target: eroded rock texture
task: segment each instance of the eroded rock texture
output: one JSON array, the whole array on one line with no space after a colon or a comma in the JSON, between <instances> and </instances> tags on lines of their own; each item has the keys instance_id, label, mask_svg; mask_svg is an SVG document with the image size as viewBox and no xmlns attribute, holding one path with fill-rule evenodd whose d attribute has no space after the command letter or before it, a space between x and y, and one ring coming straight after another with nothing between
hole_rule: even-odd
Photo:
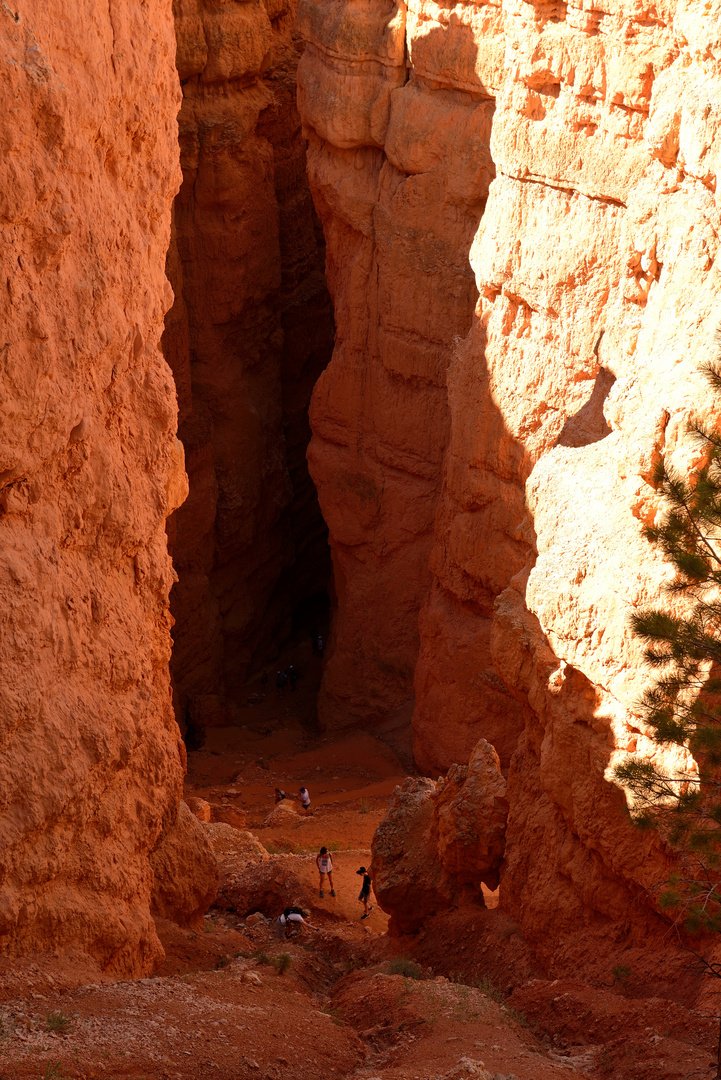
<instances>
[{"instance_id":1,"label":"eroded rock texture","mask_svg":"<svg viewBox=\"0 0 721 1080\"><path fill-rule=\"evenodd\" d=\"M332 361L315 389L311 410L313 433L309 461L331 538L337 609L318 712L326 725L408 723L412 710L414 672L419 646L418 613L431 585L429 558L449 424L445 375L455 342L469 331L477 295L468 259L493 172L488 146L493 104L485 90L444 54L445 31L437 26L419 36L419 54L410 67L405 53L422 13L412 14L407 28L404 4L301 0L298 25L308 43L299 68L299 103L309 141L308 165L311 188L326 234L328 279L335 306L337 339Z\"/></svg>"},{"instance_id":2,"label":"eroded rock texture","mask_svg":"<svg viewBox=\"0 0 721 1080\"><path fill-rule=\"evenodd\" d=\"M0 479L0 941L8 954L67 947L85 949L110 972L144 973L163 954L149 913L152 878L148 855L179 803L184 760L169 689L171 567L163 524L186 491L172 377L157 347L172 294L164 274L172 201L179 183L176 116L179 103L170 0L144 5L85 0L67 5L32 2L0 6L0 142L1 315Z\"/></svg>"},{"instance_id":3,"label":"eroded rock texture","mask_svg":"<svg viewBox=\"0 0 721 1080\"><path fill-rule=\"evenodd\" d=\"M479 740L468 765L453 765L438 782L425 778L408 778L392 795L387 813L373 838L371 871L374 891L379 903L391 917L390 930L394 933L411 933L419 929L427 917L456 905L461 897L483 905L481 882L494 890L498 885L500 868L504 854L507 812L506 783L501 773L498 755L486 740Z\"/></svg>"},{"instance_id":4,"label":"eroded rock texture","mask_svg":"<svg viewBox=\"0 0 721 1080\"><path fill-rule=\"evenodd\" d=\"M339 600L335 648L325 680L328 715L369 717L354 704L370 689L396 687L391 712L411 707L410 673L415 664L414 746L418 763L429 772L466 760L479 735L493 743L508 774L510 811L501 901L546 954L562 929L627 933L642 889L666 871L665 855L623 822L623 795L603 778L619 752L654 752L634 711L647 675L627 625L630 609L657 601L667 570L639 531L659 510L650 470L660 454L685 473L695 459L685 428L694 409L713 419L699 364L710 358L721 313L718 261L721 13L704 0L473 4L410 0L402 44L403 11L384 3L348 4L307 1L300 20L310 45L303 59L301 107L310 136L309 174L326 231L340 341L313 400L312 469L330 528ZM452 244L460 283L469 251L480 299L461 316L446 274ZM463 177L475 177L472 201L455 186ZM432 376L426 362L438 340L441 362ZM471 118L484 115L487 125L471 133ZM399 452L413 446L415 472ZM410 616L422 604L419 636Z\"/></svg>"},{"instance_id":5,"label":"eroded rock texture","mask_svg":"<svg viewBox=\"0 0 721 1080\"><path fill-rule=\"evenodd\" d=\"M227 721L229 703L253 662L264 659L273 637L286 628L293 605L328 584L327 538L304 456L309 437L307 406L313 384L329 357L333 335L332 311L323 274L323 246L316 233L305 173L304 149L296 107L294 74L299 55L291 33L296 3L276 0L218 4L209 0L174 0L183 103L179 119L183 184L175 205L173 242L167 268L177 296L162 343L178 384L181 437L185 445L191 495L171 523L170 539L179 581L170 600L175 619L173 669L180 718L200 726Z\"/></svg>"}]
</instances>

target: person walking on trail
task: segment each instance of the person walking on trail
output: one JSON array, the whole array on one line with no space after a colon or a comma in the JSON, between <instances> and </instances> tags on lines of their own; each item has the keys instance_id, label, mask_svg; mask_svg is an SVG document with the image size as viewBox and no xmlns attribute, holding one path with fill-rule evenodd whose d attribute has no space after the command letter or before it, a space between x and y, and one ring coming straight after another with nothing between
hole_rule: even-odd
<instances>
[{"instance_id":1,"label":"person walking on trail","mask_svg":"<svg viewBox=\"0 0 721 1080\"><path fill-rule=\"evenodd\" d=\"M276 787L275 790L275 803L277 804L281 802L286 799L286 794L283 790Z\"/></svg>"},{"instance_id":2,"label":"person walking on trail","mask_svg":"<svg viewBox=\"0 0 721 1080\"><path fill-rule=\"evenodd\" d=\"M283 698L283 694L285 683L283 673L277 669L275 681L276 689L277 696L281 699Z\"/></svg>"},{"instance_id":3,"label":"person walking on trail","mask_svg":"<svg viewBox=\"0 0 721 1080\"><path fill-rule=\"evenodd\" d=\"M371 878L365 867L363 866L356 871L357 875L362 875L363 879L362 886L358 899L364 906L364 913L361 917L361 920L367 919L374 907L368 903L371 885Z\"/></svg>"},{"instance_id":4,"label":"person walking on trail","mask_svg":"<svg viewBox=\"0 0 721 1080\"><path fill-rule=\"evenodd\" d=\"M312 815L312 813L309 793L305 787L301 787L299 790L301 804L307 815Z\"/></svg>"},{"instance_id":5,"label":"person walking on trail","mask_svg":"<svg viewBox=\"0 0 721 1080\"><path fill-rule=\"evenodd\" d=\"M291 692L295 692L298 675L297 671L292 663L290 664L287 670L288 678L288 682L289 688Z\"/></svg>"},{"instance_id":6,"label":"person walking on trail","mask_svg":"<svg viewBox=\"0 0 721 1080\"><path fill-rule=\"evenodd\" d=\"M286 939L297 935L302 932L302 928L306 927L314 931L318 929L308 921L309 912L302 908L295 906L289 906L279 915L276 921L276 930L277 936L281 939Z\"/></svg>"},{"instance_id":7,"label":"person walking on trail","mask_svg":"<svg viewBox=\"0 0 721 1080\"><path fill-rule=\"evenodd\" d=\"M330 895L335 898L336 894L333 882L332 873L333 867L332 858L327 848L323 846L316 858L316 861L319 873L319 893L320 897L324 897L324 875L327 876L330 887Z\"/></svg>"}]
</instances>

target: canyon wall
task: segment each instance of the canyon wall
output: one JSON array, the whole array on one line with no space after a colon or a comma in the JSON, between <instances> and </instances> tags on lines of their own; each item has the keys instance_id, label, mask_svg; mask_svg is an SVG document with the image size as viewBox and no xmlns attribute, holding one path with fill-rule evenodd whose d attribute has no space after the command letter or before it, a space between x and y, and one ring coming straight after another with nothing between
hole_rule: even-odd
<instances>
[{"instance_id":1,"label":"canyon wall","mask_svg":"<svg viewBox=\"0 0 721 1080\"><path fill-rule=\"evenodd\" d=\"M641 891L669 866L655 842L640 839L623 816L624 795L604 778L618 755L655 753L636 712L647 674L627 623L630 610L658 601L669 570L640 534L659 509L651 468L660 455L686 473L696 459L685 429L695 409L712 419L715 409L698 367L712 357L721 308L718 262L721 14L705 0L465 3L410 0L407 12L385 0L349 4L303 0L299 23L309 43L300 68L300 105L308 132L311 186L325 229L339 334L336 352L312 399L311 466L330 531L339 607L323 694L327 723L413 713L414 751L420 768L433 773L467 759L479 736L493 744L508 775L509 816L500 900L551 963L560 935L630 934ZM478 294L465 287L466 262L473 267Z\"/></svg>"},{"instance_id":2,"label":"canyon wall","mask_svg":"<svg viewBox=\"0 0 721 1080\"><path fill-rule=\"evenodd\" d=\"M168 271L177 299L168 317L162 345L178 384L179 434L185 446L191 495L170 522L169 537L178 580L170 601L175 621L172 671L179 719L200 726L232 720L233 703L249 671L268 657L278 636L288 631L293 606L326 587L329 574L326 533L304 456L310 436L306 409L314 383L330 357L334 321L323 272L324 250L305 179L305 153L295 101L295 72L299 52L292 32L296 9L292 0L254 0L220 5L210 0L174 0L178 70L184 95L179 120L183 183L175 204L173 241L168 256Z\"/></svg>"},{"instance_id":3,"label":"canyon wall","mask_svg":"<svg viewBox=\"0 0 721 1080\"><path fill-rule=\"evenodd\" d=\"M173 61L175 48L170 0L143 5L81 0L69 5L32 2L0 5L1 96L0 215L3 266L0 422L0 936L4 953L80 947L113 973L146 973L162 953L150 914L152 874L148 859L164 825L172 823L181 793L184 753L171 707L169 682L171 569L163 522L187 494L182 448L176 439L175 386L157 345L172 294L164 273L172 201L179 184L176 114L181 101Z\"/></svg>"},{"instance_id":4,"label":"canyon wall","mask_svg":"<svg viewBox=\"0 0 721 1080\"><path fill-rule=\"evenodd\" d=\"M332 361L316 386L311 408L313 437L308 456L331 540L337 605L319 706L320 719L328 726L381 724L388 728L409 723L413 704L413 678L419 646L418 614L432 584L429 561L450 419L445 376L456 343L470 331L477 294L467 255L482 215L493 171L489 150L493 105L490 89L501 76L502 49L497 48L493 17L482 19L488 71L481 80L447 54L445 29L435 24L418 36L418 51L409 65L406 51L421 17L398 2L366 3L302 0L297 23L307 43L299 69L299 104L309 145L308 170L314 199L324 227L328 249L327 272L336 313L337 337ZM515 703L500 685L508 711L517 711Z\"/></svg>"}]
</instances>

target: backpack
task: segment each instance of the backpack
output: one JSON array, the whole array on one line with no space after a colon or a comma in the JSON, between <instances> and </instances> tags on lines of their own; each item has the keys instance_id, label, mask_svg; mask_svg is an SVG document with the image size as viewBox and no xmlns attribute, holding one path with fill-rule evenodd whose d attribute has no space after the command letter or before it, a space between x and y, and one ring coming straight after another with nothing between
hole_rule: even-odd
<instances>
[{"instance_id":1,"label":"backpack","mask_svg":"<svg viewBox=\"0 0 721 1080\"><path fill-rule=\"evenodd\" d=\"M285 909L283 914L287 920L290 914L295 914L303 916L303 909L298 906L290 906Z\"/></svg>"}]
</instances>

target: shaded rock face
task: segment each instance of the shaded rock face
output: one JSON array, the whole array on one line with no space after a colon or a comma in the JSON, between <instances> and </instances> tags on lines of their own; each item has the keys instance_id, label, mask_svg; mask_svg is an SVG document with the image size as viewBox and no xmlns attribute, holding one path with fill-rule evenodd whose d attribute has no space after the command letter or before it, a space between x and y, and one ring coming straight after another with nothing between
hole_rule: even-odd
<instances>
[{"instance_id":1,"label":"shaded rock face","mask_svg":"<svg viewBox=\"0 0 721 1080\"><path fill-rule=\"evenodd\" d=\"M300 108L308 132L311 187L327 234L329 276L339 322L337 349L312 398L311 468L330 530L338 605L322 701L328 723L413 717L414 749L419 767L434 774L467 759L480 735L494 745L508 774L509 818L501 901L550 958L553 925L643 934L655 919L636 898L669 869L667 855L623 821L623 796L605 778L622 753L655 754L636 712L647 674L628 627L629 610L658 602L668 570L640 534L660 510L651 470L660 455L685 474L697 460L685 430L694 410L713 421L715 409L697 368L712 356L719 321L718 204L721 14L711 5L682 0L641 5L621 0L606 11L580 2L438 6L411 0L407 10L377 1L361 6L303 0L298 23L309 44L300 67ZM460 288L469 258L479 295Z\"/></svg>"},{"instance_id":2,"label":"shaded rock face","mask_svg":"<svg viewBox=\"0 0 721 1080\"><path fill-rule=\"evenodd\" d=\"M157 846L150 856L150 862L153 873L152 911L154 915L197 930L203 928L203 916L216 898L219 879L218 863L203 825L185 802L181 800L175 821L164 830Z\"/></svg>"},{"instance_id":3,"label":"shaded rock face","mask_svg":"<svg viewBox=\"0 0 721 1080\"><path fill-rule=\"evenodd\" d=\"M179 717L199 728L233 720L232 699L252 666L264 660L277 637L287 630L294 605L327 586L329 571L326 532L304 456L310 433L306 409L314 382L330 357L334 321L323 272L324 250L305 179L304 145L295 104L294 74L298 56L292 33L295 0L220 4L206 0L174 0L178 70L184 95L179 120L183 184L174 207L174 231L167 270L177 298L167 319L163 347L175 375L190 486L189 499L169 524L170 545L179 580L170 599L175 625L172 669Z\"/></svg>"},{"instance_id":4,"label":"shaded rock face","mask_svg":"<svg viewBox=\"0 0 721 1080\"><path fill-rule=\"evenodd\" d=\"M157 346L172 295L164 273L172 201L179 183L176 116L180 98L172 62L175 48L169 0L141 6L85 0L66 6L35 3L0 7L3 71L0 119L0 259L3 265L0 420L0 748L0 936L4 953L16 954L51 948L84 949L112 973L143 974L163 955L150 914L152 875L147 858L180 799L185 756L171 708L169 681L171 569L163 522L186 493L182 449L176 439L176 405L172 376Z\"/></svg>"},{"instance_id":5,"label":"shaded rock face","mask_svg":"<svg viewBox=\"0 0 721 1080\"><path fill-rule=\"evenodd\" d=\"M436 782L426 778L409 778L393 793L386 816L379 826L373 839L371 872L374 891L380 905L391 917L390 932L412 933L419 929L427 917L449 908L464 894L482 905L481 882L495 890L504 853L507 812L506 783L501 773L498 755L486 740L480 740L467 766L453 765L445 777Z\"/></svg>"}]
</instances>

